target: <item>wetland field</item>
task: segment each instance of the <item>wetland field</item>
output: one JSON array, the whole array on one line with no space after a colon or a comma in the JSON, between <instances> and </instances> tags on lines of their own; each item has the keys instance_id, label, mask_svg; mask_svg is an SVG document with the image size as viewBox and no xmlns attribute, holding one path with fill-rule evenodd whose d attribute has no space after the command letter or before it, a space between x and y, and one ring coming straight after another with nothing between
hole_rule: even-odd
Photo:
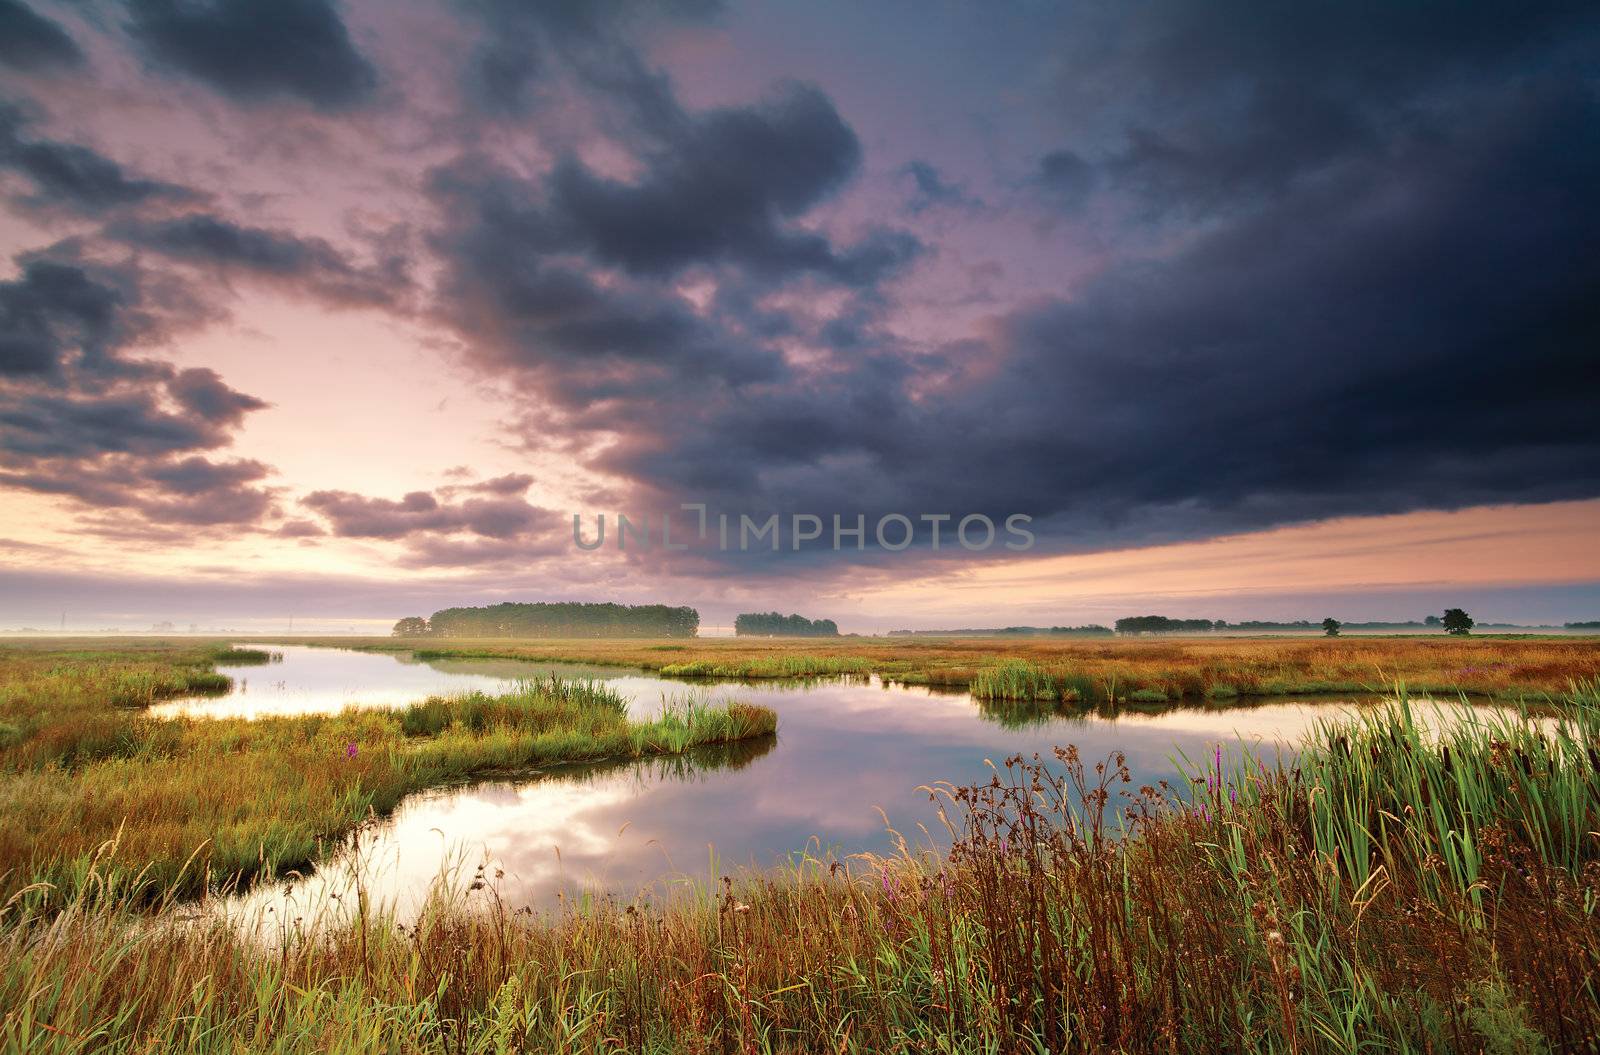
<instances>
[{"instance_id":1,"label":"wetland field","mask_svg":"<svg viewBox=\"0 0 1600 1055\"><path fill-rule=\"evenodd\" d=\"M1098 641L925 640L17 639L0 649L0 1048L18 1051L1590 1051L1600 1038L1600 639L1478 638L1192 638Z\"/></svg>"}]
</instances>

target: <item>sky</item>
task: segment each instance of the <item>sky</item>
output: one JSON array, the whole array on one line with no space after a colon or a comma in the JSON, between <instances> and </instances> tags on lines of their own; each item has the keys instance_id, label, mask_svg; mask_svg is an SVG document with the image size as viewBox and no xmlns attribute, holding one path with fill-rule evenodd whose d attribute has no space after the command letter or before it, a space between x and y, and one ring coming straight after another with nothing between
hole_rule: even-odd
<instances>
[{"instance_id":1,"label":"sky","mask_svg":"<svg viewBox=\"0 0 1600 1055\"><path fill-rule=\"evenodd\" d=\"M845 631L1101 622L1144 612L1223 619L1410 619L1464 604L1481 620L1547 623L1600 618L1600 9L1591 3L1399 4L1361 0L1051 3L417 0L0 0L0 628L143 628L155 622L257 629L383 629L400 616L510 599L694 604L708 627L769 608L835 619ZM739 547L740 526L775 516L781 537ZM649 529L617 547L618 514Z\"/></svg>"}]
</instances>

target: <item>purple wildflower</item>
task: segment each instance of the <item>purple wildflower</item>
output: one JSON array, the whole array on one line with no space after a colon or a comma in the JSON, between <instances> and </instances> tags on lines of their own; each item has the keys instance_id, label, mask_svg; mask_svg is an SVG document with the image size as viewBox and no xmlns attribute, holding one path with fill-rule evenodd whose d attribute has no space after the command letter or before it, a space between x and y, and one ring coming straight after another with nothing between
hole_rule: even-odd
<instances>
[{"instance_id":1,"label":"purple wildflower","mask_svg":"<svg viewBox=\"0 0 1600 1055\"><path fill-rule=\"evenodd\" d=\"M357 742L349 742L345 752L347 759L352 759L356 758L358 751Z\"/></svg>"}]
</instances>

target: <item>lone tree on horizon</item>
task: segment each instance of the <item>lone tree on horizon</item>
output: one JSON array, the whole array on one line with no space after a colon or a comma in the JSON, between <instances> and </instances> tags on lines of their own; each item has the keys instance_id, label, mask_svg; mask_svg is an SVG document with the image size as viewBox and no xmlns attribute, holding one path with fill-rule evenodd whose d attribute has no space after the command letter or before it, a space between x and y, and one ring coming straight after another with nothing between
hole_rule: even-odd
<instances>
[{"instance_id":1,"label":"lone tree on horizon","mask_svg":"<svg viewBox=\"0 0 1600 1055\"><path fill-rule=\"evenodd\" d=\"M1326 636L1333 637L1339 636L1342 625L1340 621L1332 617L1328 617L1323 620L1321 624Z\"/></svg>"},{"instance_id":2,"label":"lone tree on horizon","mask_svg":"<svg viewBox=\"0 0 1600 1055\"><path fill-rule=\"evenodd\" d=\"M1447 633L1454 635L1467 635L1475 625L1474 621L1465 610L1458 608L1446 609L1443 615L1442 624Z\"/></svg>"}]
</instances>

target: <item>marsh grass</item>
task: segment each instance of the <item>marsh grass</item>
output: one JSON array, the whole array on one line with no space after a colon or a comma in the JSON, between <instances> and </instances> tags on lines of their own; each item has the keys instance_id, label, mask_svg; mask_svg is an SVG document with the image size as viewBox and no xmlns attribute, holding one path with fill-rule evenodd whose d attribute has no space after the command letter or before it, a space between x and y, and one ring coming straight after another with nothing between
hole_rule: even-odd
<instances>
[{"instance_id":1,"label":"marsh grass","mask_svg":"<svg viewBox=\"0 0 1600 1055\"><path fill-rule=\"evenodd\" d=\"M660 674L671 677L694 677L748 679L803 678L823 676L865 675L873 670L872 664L866 660L853 657L783 654L778 656L722 662L703 660L666 664L660 668Z\"/></svg>"},{"instance_id":2,"label":"marsh grass","mask_svg":"<svg viewBox=\"0 0 1600 1055\"><path fill-rule=\"evenodd\" d=\"M445 884L414 919L362 901L358 914L265 946L206 916L174 926L94 864L70 901L50 915L15 899L0 922L0 1043L29 1051L786 1052L1370 1052L1588 1051L1600 1037L1600 925L1600 700L1590 683L1575 686L1559 722L1511 713L1446 724L1405 702L1316 728L1292 762L1219 754L1176 771L1171 784L1134 788L1120 755L1092 765L1069 746L1045 757L1007 759L985 785L935 788L955 841L951 853L798 861L783 869L710 882L669 906L591 900L555 916L524 915L498 900L492 878L467 890Z\"/></svg>"},{"instance_id":3,"label":"marsh grass","mask_svg":"<svg viewBox=\"0 0 1600 1055\"><path fill-rule=\"evenodd\" d=\"M220 884L238 884L304 867L321 856L330 843L368 816L387 813L411 791L466 778L570 762L634 758L773 733L777 717L768 709L737 703L698 706L651 721L629 721L624 699L597 682L550 679L520 683L508 694L436 697L400 710L347 710L341 714L251 719L154 718L135 705L229 684L208 665L233 652L191 648L166 651L64 655L41 651L0 657L0 863L0 898L40 880L28 901L68 898L95 874L99 847L117 841L118 883L153 898L165 890L195 896Z\"/></svg>"},{"instance_id":4,"label":"marsh grass","mask_svg":"<svg viewBox=\"0 0 1600 1055\"><path fill-rule=\"evenodd\" d=\"M1262 637L1216 637L1075 640L974 638L914 639L708 639L675 642L439 639L425 646L432 657L493 657L635 666L678 677L771 678L872 674L890 681L956 689L971 687L981 699L1022 699L1005 693L1056 692L1032 698L1089 703L1120 700L1138 690L1162 691L1169 700L1379 692L1401 680L1415 692L1452 697L1460 692L1506 699L1562 694L1571 681L1600 677L1600 640L1590 637ZM408 642L352 638L305 640L385 651L410 649Z\"/></svg>"},{"instance_id":5,"label":"marsh grass","mask_svg":"<svg viewBox=\"0 0 1600 1055\"><path fill-rule=\"evenodd\" d=\"M211 663L221 666L244 666L263 665L282 662L284 653L266 649L246 648L235 646L229 646L224 648L220 648L211 653Z\"/></svg>"},{"instance_id":6,"label":"marsh grass","mask_svg":"<svg viewBox=\"0 0 1600 1055\"><path fill-rule=\"evenodd\" d=\"M1071 699L1055 676L1025 660L1009 660L979 672L970 685L971 694L977 699L1021 701Z\"/></svg>"}]
</instances>

